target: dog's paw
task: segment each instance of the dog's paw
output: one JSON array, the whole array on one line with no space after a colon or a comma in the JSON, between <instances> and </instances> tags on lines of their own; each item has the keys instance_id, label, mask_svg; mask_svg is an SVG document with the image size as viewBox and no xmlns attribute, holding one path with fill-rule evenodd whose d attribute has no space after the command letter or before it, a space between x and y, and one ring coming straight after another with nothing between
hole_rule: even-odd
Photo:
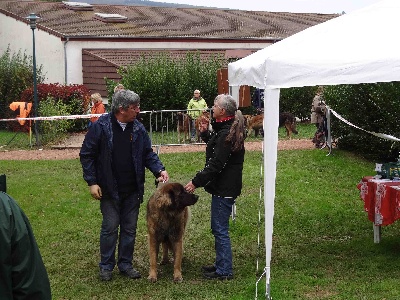
<instances>
[{"instance_id":1,"label":"dog's paw","mask_svg":"<svg viewBox=\"0 0 400 300\"><path fill-rule=\"evenodd\" d=\"M154 283L157 281L157 276L155 276L149 275L147 279L151 282Z\"/></svg>"},{"instance_id":2,"label":"dog's paw","mask_svg":"<svg viewBox=\"0 0 400 300\"><path fill-rule=\"evenodd\" d=\"M179 283L183 282L183 277L181 276L177 276L175 277L174 275L174 281L173 279L174 283Z\"/></svg>"}]
</instances>

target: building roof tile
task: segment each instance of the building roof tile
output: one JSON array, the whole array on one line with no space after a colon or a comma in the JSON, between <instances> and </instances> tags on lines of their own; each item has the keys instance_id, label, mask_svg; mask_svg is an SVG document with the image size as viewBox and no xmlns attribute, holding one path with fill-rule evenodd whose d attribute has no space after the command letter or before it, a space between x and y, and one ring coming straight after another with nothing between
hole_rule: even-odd
<instances>
[{"instance_id":1,"label":"building roof tile","mask_svg":"<svg viewBox=\"0 0 400 300\"><path fill-rule=\"evenodd\" d=\"M296 13L252 11L221 9L188 8L153 7L147 6L99 5L93 4L93 10L80 11L68 9L62 2L22 1L0 1L0 13L7 15L26 22L25 17L33 12L42 18L38 22L38 29L45 30L60 37L79 38L126 38L130 39L145 38L184 38L207 39L271 40L280 40L308 28L338 16L337 14ZM123 23L104 22L95 18L95 13L116 14L127 17L127 21Z\"/></svg>"}]
</instances>

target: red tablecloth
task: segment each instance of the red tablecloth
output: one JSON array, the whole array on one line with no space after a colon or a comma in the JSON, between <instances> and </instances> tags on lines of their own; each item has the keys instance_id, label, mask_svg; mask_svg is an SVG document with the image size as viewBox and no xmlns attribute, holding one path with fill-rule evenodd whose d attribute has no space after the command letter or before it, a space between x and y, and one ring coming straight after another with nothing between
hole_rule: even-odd
<instances>
[{"instance_id":1,"label":"red tablecloth","mask_svg":"<svg viewBox=\"0 0 400 300\"><path fill-rule=\"evenodd\" d=\"M368 219L376 225L387 225L391 224L400 218L400 181L393 181L385 179L376 179L372 176L364 176L357 187L360 191L360 196L364 203L364 208L367 213L368 211Z\"/></svg>"}]
</instances>

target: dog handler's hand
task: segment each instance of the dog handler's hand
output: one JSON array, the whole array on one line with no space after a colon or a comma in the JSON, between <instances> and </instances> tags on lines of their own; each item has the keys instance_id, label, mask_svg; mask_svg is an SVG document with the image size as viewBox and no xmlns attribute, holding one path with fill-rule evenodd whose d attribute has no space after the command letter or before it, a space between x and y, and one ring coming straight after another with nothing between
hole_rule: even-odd
<instances>
[{"instance_id":1,"label":"dog handler's hand","mask_svg":"<svg viewBox=\"0 0 400 300\"><path fill-rule=\"evenodd\" d=\"M185 189L188 193L192 193L194 192L196 188L192 182L191 180L190 182L186 184Z\"/></svg>"},{"instance_id":2,"label":"dog handler's hand","mask_svg":"<svg viewBox=\"0 0 400 300\"><path fill-rule=\"evenodd\" d=\"M96 185L91 185L90 188L90 192L93 198L94 198L98 200L100 200L102 196L102 192L100 186L95 184Z\"/></svg>"},{"instance_id":3,"label":"dog handler's hand","mask_svg":"<svg viewBox=\"0 0 400 300\"><path fill-rule=\"evenodd\" d=\"M158 179L159 182L167 182L169 180L169 176L167 172L168 171L163 170L165 171L161 171L159 175L161 176Z\"/></svg>"}]
</instances>

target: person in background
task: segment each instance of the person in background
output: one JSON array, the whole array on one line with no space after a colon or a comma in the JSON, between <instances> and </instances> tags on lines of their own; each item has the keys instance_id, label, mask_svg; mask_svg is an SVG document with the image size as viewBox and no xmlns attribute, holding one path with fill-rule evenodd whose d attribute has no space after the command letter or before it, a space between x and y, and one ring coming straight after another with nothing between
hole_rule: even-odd
<instances>
[{"instance_id":1,"label":"person in background","mask_svg":"<svg viewBox=\"0 0 400 300\"><path fill-rule=\"evenodd\" d=\"M39 300L48 300L52 299L49 279L37 244L29 221L26 215L13 198L3 191L0 191L0 299Z\"/></svg>"},{"instance_id":2,"label":"person in background","mask_svg":"<svg viewBox=\"0 0 400 300\"><path fill-rule=\"evenodd\" d=\"M208 279L233 279L233 268L231 243L229 233L229 220L236 198L240 195L242 187L242 175L245 151L244 142L246 136L244 118L232 96L220 94L214 99L213 116L211 123L213 131L208 131L208 123L202 123L200 127L201 137L207 144L206 149L206 159L204 168L196 174L192 180L186 184L185 189L188 193L193 193L197 187L203 187L211 195L211 229L215 239L215 262L211 265L202 266L203 276Z\"/></svg>"},{"instance_id":3,"label":"person in background","mask_svg":"<svg viewBox=\"0 0 400 300\"><path fill-rule=\"evenodd\" d=\"M323 89L322 87L318 87L317 91L314 98L313 97L311 112L311 118L310 123L312 124L316 124L317 130L320 125L322 121L322 111L321 107L325 107L325 104L323 100Z\"/></svg>"},{"instance_id":4,"label":"person in background","mask_svg":"<svg viewBox=\"0 0 400 300\"><path fill-rule=\"evenodd\" d=\"M316 148L320 148L323 143L324 143L324 139L323 138L325 129L324 126L325 115L326 105L324 101L323 100L323 88L321 85L317 90L315 97L313 99L311 111L311 118L310 122L311 124L315 124L317 129L312 140L312 141L315 145Z\"/></svg>"},{"instance_id":5,"label":"person in background","mask_svg":"<svg viewBox=\"0 0 400 300\"><path fill-rule=\"evenodd\" d=\"M116 264L121 275L134 279L141 278L140 272L134 268L132 263L134 250L139 209L144 194L145 168L149 169L159 181L168 181L168 174L159 158L152 148L151 141L145 128L136 118L140 111L140 99L137 94L129 90L116 91L112 98L111 112L100 117L87 132L80 151L80 159L83 170L83 176L89 187L92 197L100 201L100 209L103 217L100 234L100 251L101 257L99 265L99 275L101 280L108 281L112 279L112 272ZM116 262L115 255L118 240L118 258Z\"/></svg>"},{"instance_id":6,"label":"person in background","mask_svg":"<svg viewBox=\"0 0 400 300\"><path fill-rule=\"evenodd\" d=\"M101 95L99 93L95 93L91 95L92 106L91 109L91 114L102 114L106 112L105 109L102 99ZM100 118L98 117L91 117L90 120L89 127Z\"/></svg>"},{"instance_id":7,"label":"person in background","mask_svg":"<svg viewBox=\"0 0 400 300\"><path fill-rule=\"evenodd\" d=\"M191 132L191 141L194 142L196 141L196 134L195 121L202 113L202 112L208 108L207 105L206 101L200 96L200 91L195 89L193 98L189 101L187 108L188 110L187 114L190 116L191 120L191 124L190 128ZM192 109L197 109L195 110L190 110Z\"/></svg>"},{"instance_id":8,"label":"person in background","mask_svg":"<svg viewBox=\"0 0 400 300\"><path fill-rule=\"evenodd\" d=\"M117 84L114 88L114 93L116 93L116 92L121 90L125 90L125 89L124 85L120 84Z\"/></svg>"}]
</instances>

